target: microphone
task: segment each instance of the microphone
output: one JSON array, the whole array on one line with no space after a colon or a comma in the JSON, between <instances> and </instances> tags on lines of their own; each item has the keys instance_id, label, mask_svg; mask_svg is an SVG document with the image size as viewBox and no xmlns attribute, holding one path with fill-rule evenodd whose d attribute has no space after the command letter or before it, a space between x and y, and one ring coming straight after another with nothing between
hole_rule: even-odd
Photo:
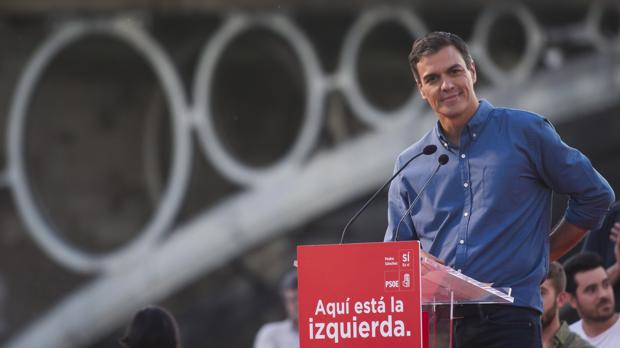
<instances>
[{"instance_id":1,"label":"microphone","mask_svg":"<svg viewBox=\"0 0 620 348\"><path fill-rule=\"evenodd\" d=\"M435 153L437 149L437 145L427 145L422 152L417 154L410 159L380 188L366 201L362 208L358 210L348 222L343 229L341 236L340 244L343 244L345 234L348 228L358 217L385 187L411 163L415 159L422 155L429 155Z\"/></svg>"},{"instance_id":2,"label":"microphone","mask_svg":"<svg viewBox=\"0 0 620 348\"><path fill-rule=\"evenodd\" d=\"M399 231L400 227L403 222L405 218L411 211L417 202L421 197L421 195L424 191L432 179L436 174L441 166L445 165L449 161L449 157L445 154L442 154L438 159L438 165L434 171L424 184L423 186L416 196L414 200L410 205L407 210L402 216L397 226L395 234L393 236L392 241L397 241Z\"/></svg>"}]
</instances>

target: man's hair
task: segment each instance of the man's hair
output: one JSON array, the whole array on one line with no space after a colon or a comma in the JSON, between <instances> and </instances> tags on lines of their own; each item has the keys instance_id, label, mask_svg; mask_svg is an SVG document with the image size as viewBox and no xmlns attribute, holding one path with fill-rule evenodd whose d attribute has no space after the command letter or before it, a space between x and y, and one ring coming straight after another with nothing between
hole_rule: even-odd
<instances>
[{"instance_id":1,"label":"man's hair","mask_svg":"<svg viewBox=\"0 0 620 348\"><path fill-rule=\"evenodd\" d=\"M175 319L168 311L163 308L155 306L149 306L139 311L135 314L131 323L125 335L119 342L125 347L132 348L176 348L180 347L179 330Z\"/></svg>"},{"instance_id":2,"label":"man's hair","mask_svg":"<svg viewBox=\"0 0 620 348\"><path fill-rule=\"evenodd\" d=\"M280 284L280 293L284 293L285 290L297 290L298 286L298 279L296 270L291 270L282 277Z\"/></svg>"},{"instance_id":3,"label":"man's hair","mask_svg":"<svg viewBox=\"0 0 620 348\"><path fill-rule=\"evenodd\" d=\"M563 268L561 264L557 262L552 262L549 266L549 270L545 279L547 280L551 280L551 283L555 291L556 296L564 291L566 287L566 276Z\"/></svg>"},{"instance_id":4,"label":"man's hair","mask_svg":"<svg viewBox=\"0 0 620 348\"><path fill-rule=\"evenodd\" d=\"M567 281L566 284L566 291L575 297L577 286L575 276L577 273L589 271L601 267L604 269L602 258L598 254L591 252L583 252L575 255L566 261L564 267Z\"/></svg>"},{"instance_id":5,"label":"man's hair","mask_svg":"<svg viewBox=\"0 0 620 348\"><path fill-rule=\"evenodd\" d=\"M418 73L416 65L424 56L434 54L443 48L449 46L454 46L461 54L468 68L474 63L468 47L464 40L455 34L447 32L437 31L429 33L423 37L415 40L413 44L412 49L409 55L409 63L416 82L420 82L420 77Z\"/></svg>"}]
</instances>

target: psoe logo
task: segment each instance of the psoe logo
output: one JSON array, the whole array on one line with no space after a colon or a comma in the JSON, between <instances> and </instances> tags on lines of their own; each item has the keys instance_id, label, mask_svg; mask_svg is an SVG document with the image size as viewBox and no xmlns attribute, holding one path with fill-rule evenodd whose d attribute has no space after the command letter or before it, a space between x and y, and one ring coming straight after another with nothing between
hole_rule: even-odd
<instances>
[{"instance_id":1,"label":"psoe logo","mask_svg":"<svg viewBox=\"0 0 620 348\"><path fill-rule=\"evenodd\" d=\"M406 272L401 272L401 286L403 290L410 289L411 287L411 272L410 272L404 271Z\"/></svg>"},{"instance_id":2,"label":"psoe logo","mask_svg":"<svg viewBox=\"0 0 620 348\"><path fill-rule=\"evenodd\" d=\"M398 271L387 271L383 274L385 274L384 281L384 287L386 291L399 291L400 289L400 276Z\"/></svg>"}]
</instances>

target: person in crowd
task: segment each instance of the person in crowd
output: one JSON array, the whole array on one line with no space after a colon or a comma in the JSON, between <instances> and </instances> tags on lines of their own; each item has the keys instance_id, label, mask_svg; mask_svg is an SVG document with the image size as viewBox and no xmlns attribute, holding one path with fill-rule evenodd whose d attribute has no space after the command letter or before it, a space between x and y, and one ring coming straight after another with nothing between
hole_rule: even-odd
<instances>
[{"instance_id":1,"label":"person in crowd","mask_svg":"<svg viewBox=\"0 0 620 348\"><path fill-rule=\"evenodd\" d=\"M485 100L478 100L474 88L477 78L476 67L465 42L454 33L432 32L414 41L409 60L419 92L438 118L437 124L418 141L403 151L396 160L395 171L400 170L405 162L428 146L436 146L439 150L436 156L422 156L400 173L391 184L388 197L388 226L384 240L419 240L423 250L466 275L494 286L512 288L513 305L466 305L455 308L456 319L454 326L456 347L540 347L542 302L539 288L546 275L549 262L557 259L577 244L588 231L599 227L615 197L609 185L582 153L564 143L548 120L532 112L495 107ZM551 229L551 192L569 195L569 201L564 216L555 228ZM424 185L436 168L436 175Z\"/></svg>"},{"instance_id":2,"label":"person in crowd","mask_svg":"<svg viewBox=\"0 0 620 348\"><path fill-rule=\"evenodd\" d=\"M582 250L596 253L602 257L603 263L608 274L609 280L614 290L614 298L620 298L620 206L620 201L617 201L611 208L609 213L606 217L601 228L595 231L590 232L586 239ZM620 301L616 301L615 311L620 312Z\"/></svg>"},{"instance_id":3,"label":"person in crowd","mask_svg":"<svg viewBox=\"0 0 620 348\"><path fill-rule=\"evenodd\" d=\"M600 256L590 252L583 252L575 255L565 262L565 267L567 282L566 290L570 295L570 303L582 319L570 325L570 329L580 335L595 347L604 348L620 347L620 325L619 314L615 311L614 296L610 281Z\"/></svg>"},{"instance_id":4,"label":"person in crowd","mask_svg":"<svg viewBox=\"0 0 620 348\"><path fill-rule=\"evenodd\" d=\"M128 348L181 348L178 326L173 316L166 309L156 306L150 306L140 310L135 314L131 323L128 328L124 337L120 339L121 346Z\"/></svg>"},{"instance_id":5,"label":"person in crowd","mask_svg":"<svg viewBox=\"0 0 620 348\"><path fill-rule=\"evenodd\" d=\"M611 207L609 212L605 218L601 228L590 232L587 236L583 244L582 251L588 251L593 252L601 256L611 284L614 290L614 298L620 298L620 238L617 237L620 235L620 201L618 201ZM560 310L561 319L565 320L569 323L573 323L580 319L577 313L567 302ZM616 301L616 311L620 313L620 301Z\"/></svg>"},{"instance_id":6,"label":"person in crowd","mask_svg":"<svg viewBox=\"0 0 620 348\"><path fill-rule=\"evenodd\" d=\"M299 341L298 320L298 306L297 299L298 287L297 274L294 269L283 276L280 285L280 293L287 315L287 319L280 321L266 324L260 328L256 336L254 344L254 348L298 348L300 345Z\"/></svg>"},{"instance_id":7,"label":"person in crowd","mask_svg":"<svg viewBox=\"0 0 620 348\"><path fill-rule=\"evenodd\" d=\"M592 348L594 347L578 335L570 330L566 322L560 322L559 311L562 305L567 301L568 295L565 291L566 283L566 277L562 266L557 262L552 262L549 267L549 271L545 280L541 286L541 294L543 302L543 313L541 317L542 329L542 338L543 348Z\"/></svg>"}]
</instances>

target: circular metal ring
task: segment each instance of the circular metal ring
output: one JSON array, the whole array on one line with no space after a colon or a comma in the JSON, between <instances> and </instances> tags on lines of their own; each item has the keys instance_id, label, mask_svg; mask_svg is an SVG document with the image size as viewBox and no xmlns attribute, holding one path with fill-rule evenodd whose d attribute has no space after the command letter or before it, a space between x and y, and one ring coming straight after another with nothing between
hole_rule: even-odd
<instances>
[{"instance_id":1,"label":"circular metal ring","mask_svg":"<svg viewBox=\"0 0 620 348\"><path fill-rule=\"evenodd\" d=\"M340 62L340 70L337 80L357 117L370 126L377 128L387 127L394 122L398 122L410 117L416 110L420 109L423 104L415 89L408 101L396 110L389 112L378 109L367 101L362 92L356 74L359 53L364 37L375 27L384 22L393 20L405 27L414 38L421 37L427 33L427 29L421 20L408 10L400 8L382 7L368 12L361 16L350 29L344 41L344 46Z\"/></svg>"},{"instance_id":2,"label":"circular metal ring","mask_svg":"<svg viewBox=\"0 0 620 348\"><path fill-rule=\"evenodd\" d=\"M214 36L205 47L199 60L194 89L195 107L193 114L196 129L201 145L214 166L225 176L234 182L245 185L255 185L270 178L277 177L279 173L295 165L299 165L312 149L315 144L322 122L321 112L325 93L325 84L318 60L307 38L286 18L278 15L250 17L243 15L237 14L232 16ZM213 124L213 115L209 107L211 100L212 80L216 66L226 47L236 36L254 27L261 27L271 30L286 40L302 63L302 67L305 75L307 96L304 112L304 118L300 133L292 148L277 162L269 166L258 168L248 166L231 156L219 140Z\"/></svg>"},{"instance_id":3,"label":"circular metal ring","mask_svg":"<svg viewBox=\"0 0 620 348\"><path fill-rule=\"evenodd\" d=\"M111 268L148 249L170 226L179 208L188 183L191 164L191 150L190 131L182 85L169 59L160 46L156 43L129 19L89 22L71 22L63 25L42 44L27 64L24 72L20 77L10 110L7 140L9 181L22 218L33 238L53 259L73 270L83 272L93 272ZM60 238L38 210L26 176L24 153L24 134L27 109L34 89L44 70L57 53L68 45L89 34L104 34L120 39L146 58L154 70L163 86L173 119L173 156L169 178L161 199L152 218L143 228L134 240L112 252L104 254L91 254L76 249Z\"/></svg>"},{"instance_id":4,"label":"circular metal ring","mask_svg":"<svg viewBox=\"0 0 620 348\"><path fill-rule=\"evenodd\" d=\"M619 17L620 15L620 3L609 1L597 1L590 4L586 18L586 32L588 36L592 41L594 45L599 52L607 52L611 49L620 50L620 32L610 38L606 36L601 32L600 27L606 9L614 9Z\"/></svg>"},{"instance_id":5,"label":"circular metal ring","mask_svg":"<svg viewBox=\"0 0 620 348\"><path fill-rule=\"evenodd\" d=\"M503 85L525 81L532 73L540 56L545 41L541 30L536 20L529 10L521 4L517 3L503 3L501 4L489 7L481 14L475 25L472 45L472 49L474 56L474 61L481 64L476 64L476 68L483 72L491 81L495 85ZM522 58L516 66L508 71L501 69L492 59L489 52L489 45L488 41L492 26L501 15L509 15L513 16L521 23L526 35L526 45L524 54Z\"/></svg>"}]
</instances>

